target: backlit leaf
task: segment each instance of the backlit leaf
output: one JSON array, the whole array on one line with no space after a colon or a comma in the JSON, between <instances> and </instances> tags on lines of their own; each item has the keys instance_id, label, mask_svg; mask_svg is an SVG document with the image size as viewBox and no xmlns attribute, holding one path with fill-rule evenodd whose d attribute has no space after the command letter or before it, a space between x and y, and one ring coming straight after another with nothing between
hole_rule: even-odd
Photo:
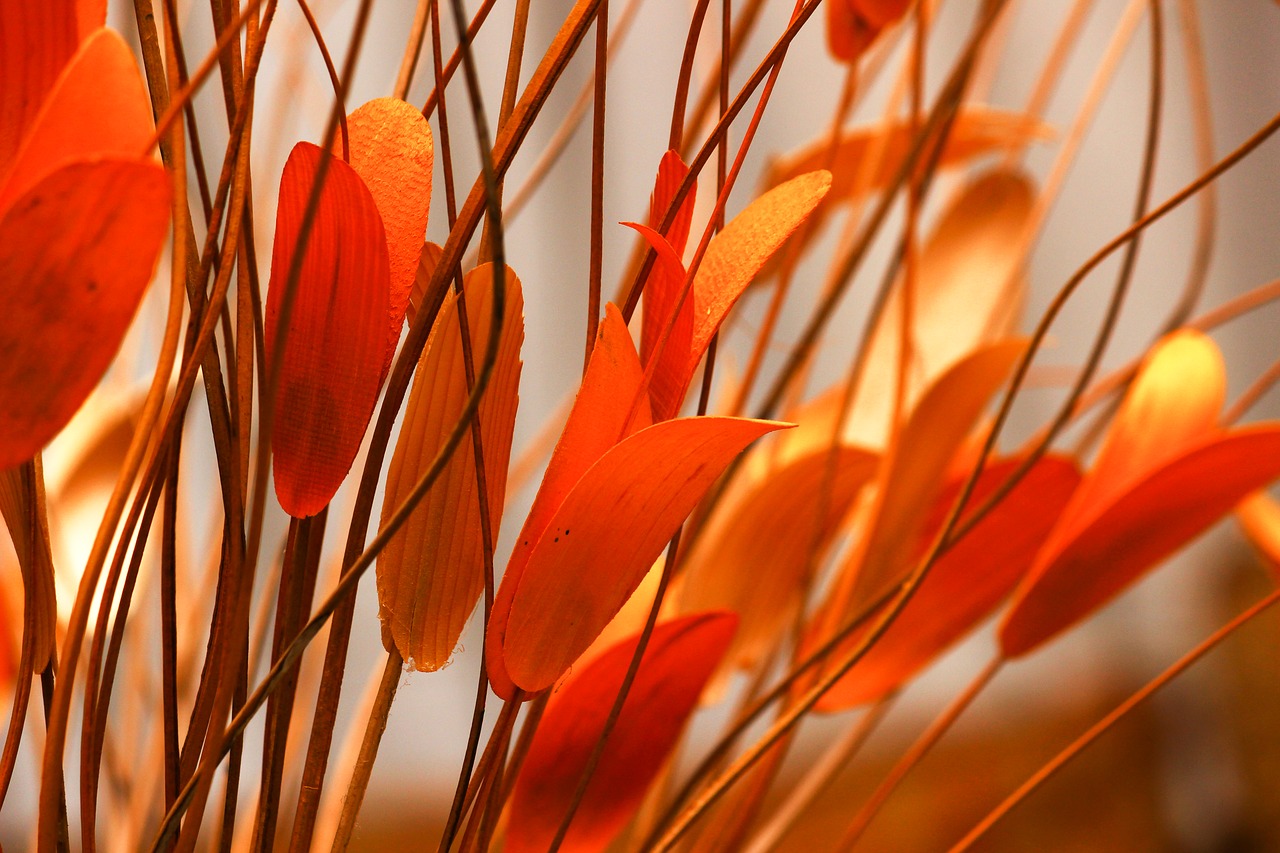
<instances>
[{"instance_id":1,"label":"backlit leaf","mask_svg":"<svg viewBox=\"0 0 1280 853\"><path fill-rule=\"evenodd\" d=\"M520 546L533 548L512 596L504 634L497 635L511 682L528 693L538 692L552 685L587 647L621 608L677 528L735 456L758 437L786 425L776 422L717 417L698 417L661 422L632 435L607 452L583 476L564 499L536 542L527 544L522 536Z\"/></svg>"},{"instance_id":2,"label":"backlit leaf","mask_svg":"<svg viewBox=\"0 0 1280 853\"><path fill-rule=\"evenodd\" d=\"M1024 655L1092 613L1141 577L1150 568L1188 543L1225 515L1244 497L1280 475L1280 426L1255 426L1234 431L1226 436L1210 436L1152 472L1083 519L1063 518L1020 588L1000 630L1002 653L1009 658Z\"/></svg>"},{"instance_id":3,"label":"backlit leaf","mask_svg":"<svg viewBox=\"0 0 1280 853\"><path fill-rule=\"evenodd\" d=\"M31 457L65 425L103 375L118 350L153 273L168 225L170 196L168 179L160 165L144 160L105 160L72 164L53 173L14 202L0 221L0 336L0 396L6 403L0 410L0 468L7 468Z\"/></svg>"},{"instance_id":4,"label":"backlit leaf","mask_svg":"<svg viewBox=\"0 0 1280 853\"><path fill-rule=\"evenodd\" d=\"M401 331L422 252L430 205L434 149L431 131L420 110L397 98L384 97L370 101L353 112L348 118L350 165L364 182L373 198L382 219L387 241L390 277L389 304L390 328L384 373L388 367ZM341 140L335 143L335 151L341 151Z\"/></svg>"},{"instance_id":5,"label":"backlit leaf","mask_svg":"<svg viewBox=\"0 0 1280 853\"><path fill-rule=\"evenodd\" d=\"M267 358L281 360L272 443L276 495L285 511L298 519L316 514L328 503L350 469L377 398L386 347L388 300L387 246L380 217L371 194L357 174L338 158L331 158L297 282L287 338L280 348L279 315L308 195L322 157L331 156L311 143L299 143L292 151L282 176L266 316Z\"/></svg>"},{"instance_id":6,"label":"backlit leaf","mask_svg":"<svg viewBox=\"0 0 1280 853\"><path fill-rule=\"evenodd\" d=\"M79 41L75 5L69 0L49 0L41 3L15 2L0 2L0 181L5 176L22 139L58 76L74 52Z\"/></svg>"},{"instance_id":7,"label":"backlit leaf","mask_svg":"<svg viewBox=\"0 0 1280 853\"><path fill-rule=\"evenodd\" d=\"M1249 540L1261 554L1274 574L1280 570L1280 505L1266 493L1261 491L1248 497L1236 507L1236 517Z\"/></svg>"},{"instance_id":8,"label":"backlit leaf","mask_svg":"<svg viewBox=\"0 0 1280 853\"><path fill-rule=\"evenodd\" d=\"M73 162L105 156L131 159L141 155L153 132L151 105L130 48L116 32L100 28L78 49L55 82L38 114L34 117L12 163L12 169L0 189L0 211L54 171Z\"/></svg>"},{"instance_id":9,"label":"backlit leaf","mask_svg":"<svg viewBox=\"0 0 1280 853\"><path fill-rule=\"evenodd\" d=\"M903 16L911 4L908 0L830 0L827 4L827 36L829 49L837 59L846 62L856 61L885 28Z\"/></svg>"},{"instance_id":10,"label":"backlit leaf","mask_svg":"<svg viewBox=\"0 0 1280 853\"><path fill-rule=\"evenodd\" d=\"M626 826L677 741L696 705L705 683L718 664L732 636L736 619L728 613L704 613L662 623L654 629L631 689L560 850L569 853L592 853L607 849L611 840ZM548 848L570 804L581 775L599 737L635 651L639 637L633 637L609 649L577 671L551 699L531 745L513 793L505 850L509 853L540 853Z\"/></svg>"},{"instance_id":11,"label":"backlit leaf","mask_svg":"<svg viewBox=\"0 0 1280 853\"><path fill-rule=\"evenodd\" d=\"M441 476L378 558L377 580L384 645L421 671L432 671L446 664L484 587L483 543L472 440L468 435L455 450ZM429 467L463 409L468 394L456 297L451 292L440 312L417 369L401 432L390 464L383 506L384 524ZM522 299L519 279L508 269L505 276L506 314L493 375L481 401L477 417L480 424L491 531L496 538L502 516L521 368L520 349L523 336ZM464 289L473 353L483 353L490 333L493 266L485 265L468 274Z\"/></svg>"}]
</instances>

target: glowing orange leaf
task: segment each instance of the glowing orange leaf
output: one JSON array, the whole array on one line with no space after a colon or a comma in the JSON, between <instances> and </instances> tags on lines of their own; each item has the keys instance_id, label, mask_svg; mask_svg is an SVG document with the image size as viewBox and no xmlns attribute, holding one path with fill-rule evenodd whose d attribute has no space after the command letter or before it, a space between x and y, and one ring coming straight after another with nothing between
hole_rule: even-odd
<instances>
[{"instance_id":1,"label":"glowing orange leaf","mask_svg":"<svg viewBox=\"0 0 1280 853\"><path fill-rule=\"evenodd\" d=\"M374 199L357 174L338 158L331 158L298 277L286 341L279 347L279 316L306 203L321 158L331 156L311 143L299 143L292 151L282 177L266 315L267 358L281 361L272 444L276 493L282 507L293 517L313 516L327 504L350 469L377 397L386 347L388 291L387 245Z\"/></svg>"},{"instance_id":2,"label":"glowing orange leaf","mask_svg":"<svg viewBox=\"0 0 1280 853\"><path fill-rule=\"evenodd\" d=\"M717 666L734 632L735 618L727 613L706 613L665 622L655 628L623 708L560 850L569 853L594 853L608 848L611 840L626 826L681 734L708 677ZM514 789L505 850L509 853L533 853L547 850L566 812L635 652L638 636L611 647L571 676L549 702Z\"/></svg>"},{"instance_id":3,"label":"glowing orange leaf","mask_svg":"<svg viewBox=\"0 0 1280 853\"><path fill-rule=\"evenodd\" d=\"M85 39L96 29L105 26L107 10L107 0L77 0L76 9L77 29L81 40Z\"/></svg>"},{"instance_id":4,"label":"glowing orange leaf","mask_svg":"<svg viewBox=\"0 0 1280 853\"><path fill-rule=\"evenodd\" d=\"M1030 567L1036 554L1080 480L1080 470L1066 458L1049 456L1039 461L1004 499L936 563L907 606L858 664L821 699L820 710L837 711L881 698L917 673L985 618L1005 598ZM967 505L976 510L1013 473L1021 460L1013 459L990 464L983 472ZM955 480L936 501L917 545L917 560L936 537L963 484Z\"/></svg>"},{"instance_id":5,"label":"glowing orange leaf","mask_svg":"<svg viewBox=\"0 0 1280 853\"><path fill-rule=\"evenodd\" d=\"M390 277L389 304L390 330L384 370L388 367L401 331L418 267L428 220L432 184L433 142L430 129L420 110L399 99L386 97L370 101L353 112L348 119L350 165L369 189L382 219L387 239ZM340 151L341 142L337 141L334 151Z\"/></svg>"},{"instance_id":6,"label":"glowing orange leaf","mask_svg":"<svg viewBox=\"0 0 1280 853\"><path fill-rule=\"evenodd\" d=\"M472 442L467 438L457 447L442 475L377 559L377 578L384 647L398 650L404 660L422 671L432 671L446 664L484 587L483 540ZM465 375L456 299L451 292L442 308L418 366L403 425L389 469L383 508L384 524L435 458L462 410L469 393ZM523 336L522 301L519 279L508 269L505 276L506 314L495 369L477 412L480 424L491 529L495 538L501 521L521 367L520 347ZM489 335L493 268L486 264L467 275L464 291L473 352L483 353Z\"/></svg>"},{"instance_id":7,"label":"glowing orange leaf","mask_svg":"<svg viewBox=\"0 0 1280 853\"><path fill-rule=\"evenodd\" d=\"M642 373L636 350L617 306L607 303L605 316L600 324L589 365L497 591L486 641L486 669L496 692L509 699L516 689L508 676L501 646L513 597L531 553L561 503L586 471L622 438L651 423L647 400L640 398L636 412L628 422L628 414L640 388Z\"/></svg>"},{"instance_id":8,"label":"glowing orange leaf","mask_svg":"<svg viewBox=\"0 0 1280 853\"><path fill-rule=\"evenodd\" d=\"M66 0L51 0L43 3L11 2L0 3L0 180L6 174L21 140L59 74L70 59L79 41L75 6Z\"/></svg>"},{"instance_id":9,"label":"glowing orange leaf","mask_svg":"<svg viewBox=\"0 0 1280 853\"><path fill-rule=\"evenodd\" d=\"M1243 500L1236 509L1236 517L1247 537L1264 558L1274 573L1280 570L1280 505L1265 492L1259 492Z\"/></svg>"},{"instance_id":10,"label":"glowing orange leaf","mask_svg":"<svg viewBox=\"0 0 1280 853\"><path fill-rule=\"evenodd\" d=\"M0 468L6 468L31 457L65 425L100 379L117 352L154 270L168 225L170 197L168 179L160 165L144 160L104 160L70 165L51 174L5 209L0 225L0 341L0 397L6 401L0 412Z\"/></svg>"},{"instance_id":11,"label":"glowing orange leaf","mask_svg":"<svg viewBox=\"0 0 1280 853\"><path fill-rule=\"evenodd\" d=\"M845 62L854 62L870 46L885 28L903 16L911 4L908 0L831 0L827 5L827 33L828 45L834 57Z\"/></svg>"},{"instance_id":12,"label":"glowing orange leaf","mask_svg":"<svg viewBox=\"0 0 1280 853\"><path fill-rule=\"evenodd\" d=\"M585 650L627 600L671 536L733 458L758 437L786 425L776 422L716 417L669 420L637 432L608 451L582 477L555 511L537 542L519 544L532 549L512 597L504 636L500 636L506 671L514 684L530 694L551 686Z\"/></svg>"}]
</instances>

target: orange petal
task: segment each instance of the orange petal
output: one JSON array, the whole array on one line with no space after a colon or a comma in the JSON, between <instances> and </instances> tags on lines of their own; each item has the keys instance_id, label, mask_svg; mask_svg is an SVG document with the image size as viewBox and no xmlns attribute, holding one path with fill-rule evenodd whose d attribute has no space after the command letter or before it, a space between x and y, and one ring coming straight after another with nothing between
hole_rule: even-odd
<instances>
[{"instance_id":1,"label":"orange petal","mask_svg":"<svg viewBox=\"0 0 1280 853\"><path fill-rule=\"evenodd\" d=\"M267 359L282 359L271 443L276 494L286 513L299 518L316 514L328 503L351 467L377 398L386 344L388 262L385 235L373 198L357 174L338 158L331 158L297 282L288 335L282 352L277 350L278 318L306 203L321 158L331 156L311 143L299 143L292 151L282 176L266 316Z\"/></svg>"},{"instance_id":2,"label":"orange petal","mask_svg":"<svg viewBox=\"0 0 1280 853\"><path fill-rule=\"evenodd\" d=\"M719 662L733 634L735 620L731 614L707 613L659 624L652 634L634 682L560 850L569 853L594 853L608 848L611 840L627 825L681 734L707 679ZM636 648L638 636L617 644L574 674L551 700L536 733L513 792L505 850L509 853L530 853L547 850L567 812L582 773L601 733Z\"/></svg>"},{"instance_id":3,"label":"orange petal","mask_svg":"<svg viewBox=\"0 0 1280 853\"><path fill-rule=\"evenodd\" d=\"M382 219L387 241L390 277L389 305L390 329L384 376L400 335L423 248L423 239L427 227L432 185L433 141L429 126L419 109L397 98L385 97L367 102L348 117L350 165L368 187ZM340 151L340 140L334 150Z\"/></svg>"},{"instance_id":4,"label":"orange petal","mask_svg":"<svg viewBox=\"0 0 1280 853\"><path fill-rule=\"evenodd\" d=\"M1000 630L1001 647L1006 658L1024 655L1092 613L1141 577L1148 570L1211 526L1248 494L1280 476L1280 426L1260 426L1238 430L1224 437L1209 437L1150 474L1092 514L1087 526L1066 518L1060 523L1018 592Z\"/></svg>"},{"instance_id":5,"label":"orange petal","mask_svg":"<svg viewBox=\"0 0 1280 853\"><path fill-rule=\"evenodd\" d=\"M106 156L135 159L143 152L154 130L150 102L129 46L114 31L99 29L87 39L70 60L50 90L41 110L33 119L12 162L12 168L0 191L0 211L52 172L72 162Z\"/></svg>"},{"instance_id":6,"label":"orange petal","mask_svg":"<svg viewBox=\"0 0 1280 853\"><path fill-rule=\"evenodd\" d=\"M513 594L504 637L498 637L503 647L506 671L515 685L531 694L551 686L598 635L628 599L672 535L735 456L760 436L786 425L776 422L716 417L700 417L661 422L632 435L614 447L586 472L556 511L537 542L519 544L533 549Z\"/></svg>"},{"instance_id":7,"label":"orange petal","mask_svg":"<svg viewBox=\"0 0 1280 853\"><path fill-rule=\"evenodd\" d=\"M1273 573L1280 572L1280 505L1265 492L1261 491L1248 497L1236 507L1236 517L1247 537L1264 558Z\"/></svg>"},{"instance_id":8,"label":"orange petal","mask_svg":"<svg viewBox=\"0 0 1280 853\"><path fill-rule=\"evenodd\" d=\"M766 653L802 602L809 574L817 568L808 557L824 555L828 541L864 486L875 474L879 455L854 447L839 447L833 456L825 447L766 473L732 504L722 504L688 556L680 602L683 610L726 609L738 614L741 625L728 660L732 665L752 666Z\"/></svg>"},{"instance_id":9,"label":"orange petal","mask_svg":"<svg viewBox=\"0 0 1280 853\"><path fill-rule=\"evenodd\" d=\"M466 437L453 453L442 475L377 559L377 584L385 648L398 650L403 659L421 671L434 671L447 663L484 587L483 539L472 441ZM468 395L456 298L451 292L440 312L417 369L401 432L389 467L382 516L384 525L429 467L461 413ZM523 337L522 298L519 280L508 268L505 278L506 316L494 371L477 413L480 424L491 531L496 539L502 515L521 367L520 350ZM468 274L464 288L473 353L483 353L490 333L493 267L487 264Z\"/></svg>"},{"instance_id":10,"label":"orange petal","mask_svg":"<svg viewBox=\"0 0 1280 853\"><path fill-rule=\"evenodd\" d=\"M821 699L820 710L837 711L882 698L924 668L991 613L1024 575L1082 476L1075 464L1065 458L1049 456L1039 461L1010 493L962 539L936 562L912 599L863 659ZM980 478L967 506L975 511L1013 472L1021 460L1013 459L989 464ZM918 543L919 557L937 535L962 486L962 481L953 481L934 505Z\"/></svg>"},{"instance_id":11,"label":"orange petal","mask_svg":"<svg viewBox=\"0 0 1280 853\"><path fill-rule=\"evenodd\" d=\"M13 203L0 220L0 335L4 349L0 364L0 397L7 402L0 412L0 469L30 458L65 425L103 375L118 350L153 273L166 234L170 208L169 181L160 165L133 159L76 163L57 171Z\"/></svg>"},{"instance_id":12,"label":"orange petal","mask_svg":"<svg viewBox=\"0 0 1280 853\"><path fill-rule=\"evenodd\" d=\"M584 475L618 440L651 423L647 401L641 398L637 411L628 423L628 413L641 385L642 373L633 342L617 307L608 303L586 373L496 593L486 643L486 670L496 692L509 699L516 689L507 674L501 646L513 597L531 552L567 495Z\"/></svg>"},{"instance_id":13,"label":"orange petal","mask_svg":"<svg viewBox=\"0 0 1280 853\"><path fill-rule=\"evenodd\" d=\"M910 569L911 557L925 513L936 498L948 465L1027 346L1023 340L1011 340L981 348L945 372L923 395L888 454L881 477L882 494L857 575L853 606L876 597Z\"/></svg>"},{"instance_id":14,"label":"orange petal","mask_svg":"<svg viewBox=\"0 0 1280 853\"><path fill-rule=\"evenodd\" d=\"M67 0L49 0L41 3L15 2L0 2L0 181L6 173L23 137L58 76L73 54L79 41L75 5Z\"/></svg>"},{"instance_id":15,"label":"orange petal","mask_svg":"<svg viewBox=\"0 0 1280 853\"><path fill-rule=\"evenodd\" d=\"M903 16L910 5L910 0L832 0L826 4L828 10L827 27L828 47L838 60L846 62L856 61L875 40L885 28Z\"/></svg>"}]
</instances>

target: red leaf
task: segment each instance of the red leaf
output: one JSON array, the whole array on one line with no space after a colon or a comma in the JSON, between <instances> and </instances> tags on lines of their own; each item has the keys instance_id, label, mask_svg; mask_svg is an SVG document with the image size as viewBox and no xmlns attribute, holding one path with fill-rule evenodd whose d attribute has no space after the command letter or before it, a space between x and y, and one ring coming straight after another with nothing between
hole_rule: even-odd
<instances>
[{"instance_id":1,"label":"red leaf","mask_svg":"<svg viewBox=\"0 0 1280 853\"><path fill-rule=\"evenodd\" d=\"M282 175L266 315L267 359L281 359L272 444L276 493L282 507L293 517L313 516L328 503L351 467L378 395L387 335L388 261L383 226L371 194L357 174L338 158L331 158L301 267L284 350L278 349L278 318L308 196L321 158L331 156L311 143L300 143L294 147Z\"/></svg>"},{"instance_id":2,"label":"red leaf","mask_svg":"<svg viewBox=\"0 0 1280 853\"><path fill-rule=\"evenodd\" d=\"M0 221L0 335L0 397L6 404L0 411L0 468L6 468L33 456L68 422L113 361L154 271L166 233L170 209L169 182L161 166L145 160L109 160L76 163L55 172L10 205Z\"/></svg>"},{"instance_id":3,"label":"red leaf","mask_svg":"<svg viewBox=\"0 0 1280 853\"><path fill-rule=\"evenodd\" d=\"M699 417L662 422L633 434L608 452L584 474L557 509L536 543L521 539L519 547L532 549L513 592L504 634L492 634L501 648L506 672L514 684L530 694L550 687L587 648L624 604L674 532L735 456L758 437L785 425L775 422L713 417Z\"/></svg>"},{"instance_id":4,"label":"red leaf","mask_svg":"<svg viewBox=\"0 0 1280 853\"><path fill-rule=\"evenodd\" d=\"M736 620L731 614L705 613L658 624L652 634L637 675L560 850L569 853L594 853L605 849L633 815L677 741L708 678L718 664L732 636ZM551 700L531 745L513 793L505 850L509 853L533 853L547 850L568 808L582 773L600 735L635 650L638 636L613 646L569 678Z\"/></svg>"},{"instance_id":5,"label":"red leaf","mask_svg":"<svg viewBox=\"0 0 1280 853\"><path fill-rule=\"evenodd\" d=\"M76 49L78 41L75 5L67 0L47 0L47 2L0 2L0 181L6 174L21 141L57 77Z\"/></svg>"}]
</instances>

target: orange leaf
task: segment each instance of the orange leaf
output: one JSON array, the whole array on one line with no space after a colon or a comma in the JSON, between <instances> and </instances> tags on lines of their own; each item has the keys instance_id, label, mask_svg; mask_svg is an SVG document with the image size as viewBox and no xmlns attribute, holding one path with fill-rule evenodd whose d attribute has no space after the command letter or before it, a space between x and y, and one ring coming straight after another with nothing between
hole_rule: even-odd
<instances>
[{"instance_id":1,"label":"orange leaf","mask_svg":"<svg viewBox=\"0 0 1280 853\"><path fill-rule=\"evenodd\" d=\"M30 458L64 426L99 381L118 350L153 273L166 233L170 209L169 183L162 167L147 160L105 160L73 164L57 171L15 201L0 221L0 336L0 397L7 402L0 412L0 469Z\"/></svg>"},{"instance_id":2,"label":"orange leaf","mask_svg":"<svg viewBox=\"0 0 1280 853\"><path fill-rule=\"evenodd\" d=\"M1001 647L1006 658L1024 655L1092 613L1141 577L1145 572L1215 523L1246 495L1280 476L1280 426L1260 426L1241 429L1222 437L1209 436L1082 518L1063 517L1018 592L1000 630Z\"/></svg>"},{"instance_id":3,"label":"orange leaf","mask_svg":"<svg viewBox=\"0 0 1280 853\"><path fill-rule=\"evenodd\" d=\"M837 59L846 62L856 61L875 40L885 28L903 16L910 5L910 0L831 0L827 4L827 35L829 49Z\"/></svg>"},{"instance_id":4,"label":"orange leaf","mask_svg":"<svg viewBox=\"0 0 1280 853\"><path fill-rule=\"evenodd\" d=\"M432 671L446 664L484 587L483 543L472 440L468 437L457 447L440 478L378 557L377 580L384 646L421 671ZM382 518L384 525L435 458L470 396L464 369L456 296L449 292L418 365L401 432L388 471ZM521 367L520 348L523 337L522 298L519 280L508 268L505 276L506 316L494 371L477 414L480 424L491 531L496 538L502 515ZM490 331L493 267L487 264L468 274L464 288L473 353L483 353Z\"/></svg>"},{"instance_id":5,"label":"orange leaf","mask_svg":"<svg viewBox=\"0 0 1280 853\"><path fill-rule=\"evenodd\" d=\"M410 295L406 313L407 322L412 324L417 311L426 295L431 279L439 262L443 255L443 249L439 244L428 242L422 246L420 259Z\"/></svg>"},{"instance_id":6,"label":"orange leaf","mask_svg":"<svg viewBox=\"0 0 1280 853\"><path fill-rule=\"evenodd\" d=\"M280 380L276 395L276 415L271 439L276 492L282 508L296 518L314 515L328 503L351 467L377 398L386 345L388 277L387 247L382 224L373 198L357 174L338 158L331 158L297 282L288 332L282 352L278 348L278 318L308 196L321 158L331 156L311 143L299 143L292 151L282 176L266 316L267 359L281 359Z\"/></svg>"},{"instance_id":7,"label":"orange leaf","mask_svg":"<svg viewBox=\"0 0 1280 853\"><path fill-rule=\"evenodd\" d=\"M839 447L833 456L825 447L763 474L735 502L722 503L687 558L680 603L683 610L727 609L739 615L740 628L727 661L732 665L751 666L765 654L802 602L808 576L817 567L809 562L810 555L820 556L864 485L875 475L879 455L855 447Z\"/></svg>"},{"instance_id":8,"label":"orange leaf","mask_svg":"<svg viewBox=\"0 0 1280 853\"><path fill-rule=\"evenodd\" d=\"M515 546L495 597L486 643L486 670L496 692L509 699L516 689L507 674L501 645L513 596L532 551L563 501L587 470L624 437L651 423L647 401L641 398L636 412L628 422L628 413L641 385L642 373L635 349L620 311L610 302L598 331L591 358L578 393Z\"/></svg>"},{"instance_id":9,"label":"orange leaf","mask_svg":"<svg viewBox=\"0 0 1280 853\"><path fill-rule=\"evenodd\" d=\"M1237 520L1250 541L1261 554L1274 574L1280 570L1280 505L1265 492L1261 491L1248 497L1237 506L1236 511Z\"/></svg>"},{"instance_id":10,"label":"orange leaf","mask_svg":"<svg viewBox=\"0 0 1280 853\"><path fill-rule=\"evenodd\" d=\"M820 710L837 711L882 698L917 673L989 615L1025 574L1082 476L1074 463L1062 457L1049 456L1036 463L1021 481L993 510L937 561L907 606L861 661L822 698ZM917 541L917 559L922 558L949 513L964 483L954 480L935 503L921 537ZM1011 459L990 464L981 476L967 506L974 511L1012 474L1021 460Z\"/></svg>"},{"instance_id":11,"label":"orange leaf","mask_svg":"<svg viewBox=\"0 0 1280 853\"><path fill-rule=\"evenodd\" d=\"M364 182L372 196L382 219L387 241L390 277L389 304L390 328L384 372L388 369L401 331L423 248L423 239L427 227L432 185L433 141L429 126L419 109L397 98L385 97L367 102L348 117L350 165ZM341 141L337 141L335 151L340 152Z\"/></svg>"},{"instance_id":12,"label":"orange leaf","mask_svg":"<svg viewBox=\"0 0 1280 853\"><path fill-rule=\"evenodd\" d=\"M535 693L552 685L587 647L621 608L684 519L737 454L762 435L786 425L776 422L716 417L698 417L661 422L632 435L607 452L583 476L564 499L536 542L526 545L522 535L520 546L532 548L512 595L505 633L496 635L510 680L525 692Z\"/></svg>"},{"instance_id":13,"label":"orange leaf","mask_svg":"<svg viewBox=\"0 0 1280 853\"><path fill-rule=\"evenodd\" d=\"M560 850L566 853L594 853L608 848L611 840L626 826L679 738L707 680L719 662L733 634L736 619L728 613L705 613L662 623L655 628L628 696ZM505 850L509 853L531 853L548 849L568 808L582 773L594 749L633 656L639 637L633 637L610 648L571 676L550 701L532 743L513 792Z\"/></svg>"},{"instance_id":14,"label":"orange leaf","mask_svg":"<svg viewBox=\"0 0 1280 853\"><path fill-rule=\"evenodd\" d=\"M78 41L75 5L67 0L49 0L41 3L15 2L0 2L0 182L6 175L22 139L58 76L75 51Z\"/></svg>"},{"instance_id":15,"label":"orange leaf","mask_svg":"<svg viewBox=\"0 0 1280 853\"><path fill-rule=\"evenodd\" d=\"M154 130L150 102L130 48L117 33L100 28L84 42L56 80L38 114L32 119L0 191L0 211L52 172L73 162L107 156L133 159L143 152Z\"/></svg>"},{"instance_id":16,"label":"orange leaf","mask_svg":"<svg viewBox=\"0 0 1280 853\"><path fill-rule=\"evenodd\" d=\"M91 35L97 29L106 26L107 0L76 0L76 18L79 37L82 41Z\"/></svg>"}]
</instances>

